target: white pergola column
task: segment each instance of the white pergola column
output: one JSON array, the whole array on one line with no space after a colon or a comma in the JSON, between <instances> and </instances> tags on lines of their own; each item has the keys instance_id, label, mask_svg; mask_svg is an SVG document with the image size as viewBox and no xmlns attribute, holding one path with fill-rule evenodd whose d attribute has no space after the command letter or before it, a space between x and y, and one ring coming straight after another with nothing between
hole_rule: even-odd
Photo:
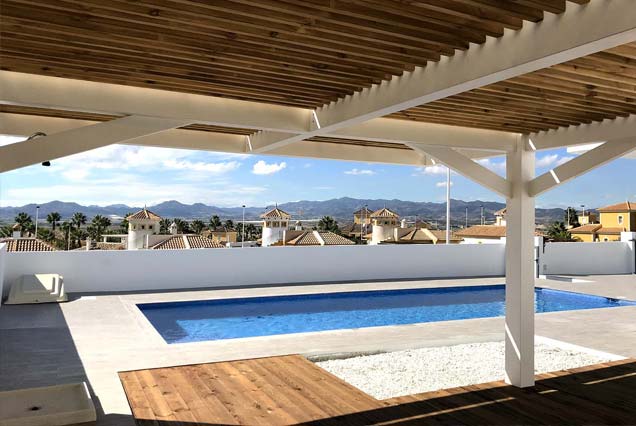
<instances>
[{"instance_id":1,"label":"white pergola column","mask_svg":"<svg viewBox=\"0 0 636 426\"><path fill-rule=\"evenodd\" d=\"M512 187L511 195L507 199L506 275L505 352L505 362L506 382L519 387L534 386L534 255L535 199L528 194L528 183L533 179L535 172L535 154L529 145L528 136L520 136L515 151L507 154L507 177Z\"/></svg>"}]
</instances>

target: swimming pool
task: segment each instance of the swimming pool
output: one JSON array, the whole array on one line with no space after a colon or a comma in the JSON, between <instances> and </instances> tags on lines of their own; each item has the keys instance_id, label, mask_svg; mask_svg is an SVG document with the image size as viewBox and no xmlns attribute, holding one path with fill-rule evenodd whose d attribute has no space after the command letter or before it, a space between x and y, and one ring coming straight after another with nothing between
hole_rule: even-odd
<instances>
[{"instance_id":1,"label":"swimming pool","mask_svg":"<svg viewBox=\"0 0 636 426\"><path fill-rule=\"evenodd\" d=\"M167 343L180 343L295 333L406 324L504 316L505 285L371 291L245 298L139 304L138 307ZM549 289L536 288L535 293L535 308L538 313L583 309L606 308L622 306L636 306L635 302Z\"/></svg>"}]
</instances>

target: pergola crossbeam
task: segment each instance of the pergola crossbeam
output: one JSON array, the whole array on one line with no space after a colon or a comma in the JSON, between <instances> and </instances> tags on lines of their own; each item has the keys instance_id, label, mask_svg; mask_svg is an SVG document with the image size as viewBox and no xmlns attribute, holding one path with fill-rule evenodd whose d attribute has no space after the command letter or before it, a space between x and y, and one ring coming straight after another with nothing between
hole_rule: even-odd
<instances>
[{"instance_id":1,"label":"pergola crossbeam","mask_svg":"<svg viewBox=\"0 0 636 426\"><path fill-rule=\"evenodd\" d=\"M450 148L412 144L408 144L411 148L423 154L429 155L441 163L454 170L465 177L472 180L505 197L511 196L511 184L507 180L462 154Z\"/></svg>"},{"instance_id":2,"label":"pergola crossbeam","mask_svg":"<svg viewBox=\"0 0 636 426\"><path fill-rule=\"evenodd\" d=\"M130 116L110 121L81 127L57 133L7 145L0 147L0 173L13 170L39 162L43 162L113 144L127 142L143 136L151 135L156 133L190 124L187 120L163 119L139 116Z\"/></svg>"},{"instance_id":3,"label":"pergola crossbeam","mask_svg":"<svg viewBox=\"0 0 636 426\"><path fill-rule=\"evenodd\" d=\"M593 169L601 166L613 160L621 157L636 149L636 136L633 137L609 141L535 178L528 183L528 193L533 197L537 196Z\"/></svg>"}]
</instances>

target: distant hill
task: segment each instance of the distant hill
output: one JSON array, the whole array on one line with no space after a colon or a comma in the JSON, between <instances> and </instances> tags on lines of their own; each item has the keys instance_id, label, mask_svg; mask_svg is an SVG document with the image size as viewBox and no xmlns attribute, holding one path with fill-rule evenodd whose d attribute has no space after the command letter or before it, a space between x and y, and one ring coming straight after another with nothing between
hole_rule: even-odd
<instances>
[{"instance_id":1,"label":"distant hill","mask_svg":"<svg viewBox=\"0 0 636 426\"><path fill-rule=\"evenodd\" d=\"M373 210L386 206L404 217L416 217L428 221L445 221L446 203L404 201L396 199L359 199L344 197L322 201L301 201L279 204L279 207L288 212L295 218L315 218L327 215L334 217L342 224L352 220L352 213L364 205ZM178 217L186 219L208 219L213 215L217 215L224 219L240 220L242 216L242 207L219 207L196 203L190 205L171 200L147 208L163 217L170 218ZM81 212L90 218L98 214L117 219L142 208L142 206L130 206L119 204L104 206L85 206L72 202L54 201L40 204L40 217L44 219L49 212L59 212L64 219L71 217L74 212ZM488 201L465 201L453 199L451 203L451 218L454 224L464 224L467 208L470 223L479 223L481 205L488 223L494 220L494 212L504 207L503 203ZM10 223L19 212L25 212L35 217L36 204L30 204L17 207L0 207L0 220ZM552 209L536 209L537 223L548 223L558 220L563 220L564 210L559 208ZM246 219L255 219L270 206L246 208Z\"/></svg>"}]
</instances>

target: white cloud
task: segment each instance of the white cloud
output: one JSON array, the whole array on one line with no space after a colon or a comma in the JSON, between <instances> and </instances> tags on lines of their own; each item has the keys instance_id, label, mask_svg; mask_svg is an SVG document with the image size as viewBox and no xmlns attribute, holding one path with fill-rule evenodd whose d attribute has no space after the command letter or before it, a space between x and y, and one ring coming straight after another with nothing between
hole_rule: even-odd
<instances>
[{"instance_id":1,"label":"white cloud","mask_svg":"<svg viewBox=\"0 0 636 426\"><path fill-rule=\"evenodd\" d=\"M194 162L186 160L168 160L163 163L166 168L180 170L187 170L199 172L208 172L214 174L223 174L235 170L240 167L240 163L236 161L222 162L216 163Z\"/></svg>"},{"instance_id":2,"label":"white cloud","mask_svg":"<svg viewBox=\"0 0 636 426\"><path fill-rule=\"evenodd\" d=\"M429 166L416 168L415 173L414 171L413 176L430 175L437 175L446 174L447 170L446 166L442 165L432 165L434 166Z\"/></svg>"},{"instance_id":3,"label":"white cloud","mask_svg":"<svg viewBox=\"0 0 636 426\"><path fill-rule=\"evenodd\" d=\"M478 161L476 162L496 173L503 174L505 174L506 170L506 165L505 161L494 161L491 159L488 158L484 159L476 160Z\"/></svg>"},{"instance_id":4,"label":"white cloud","mask_svg":"<svg viewBox=\"0 0 636 426\"><path fill-rule=\"evenodd\" d=\"M445 188L447 186L447 182L445 181L441 181L436 183L436 187L441 188ZM451 181L450 184L450 186L453 186L454 184L455 183Z\"/></svg>"},{"instance_id":5,"label":"white cloud","mask_svg":"<svg viewBox=\"0 0 636 426\"><path fill-rule=\"evenodd\" d=\"M93 175L102 175L104 171L109 170L115 171L132 170L138 173L158 172L166 170L174 170L185 171L197 174L197 176L191 175L193 179L231 172L240 166L239 156L211 153L199 153L189 150L148 147L140 147L120 145L113 145L54 160L51 167L47 171L63 176L67 180L75 182L84 181ZM201 161L203 157L214 161Z\"/></svg>"},{"instance_id":6,"label":"white cloud","mask_svg":"<svg viewBox=\"0 0 636 426\"><path fill-rule=\"evenodd\" d=\"M258 175L268 175L276 173L286 168L287 165L286 162L276 163L269 164L262 160L260 160L253 165L252 173Z\"/></svg>"},{"instance_id":7,"label":"white cloud","mask_svg":"<svg viewBox=\"0 0 636 426\"><path fill-rule=\"evenodd\" d=\"M359 169L355 168L344 172L344 174L351 175L357 175L355 176L362 175L374 175L377 173L372 170L368 169Z\"/></svg>"},{"instance_id":8,"label":"white cloud","mask_svg":"<svg viewBox=\"0 0 636 426\"><path fill-rule=\"evenodd\" d=\"M573 158L572 156L561 156L557 154L548 154L536 160L536 167L541 168L556 167L565 163Z\"/></svg>"}]
</instances>

